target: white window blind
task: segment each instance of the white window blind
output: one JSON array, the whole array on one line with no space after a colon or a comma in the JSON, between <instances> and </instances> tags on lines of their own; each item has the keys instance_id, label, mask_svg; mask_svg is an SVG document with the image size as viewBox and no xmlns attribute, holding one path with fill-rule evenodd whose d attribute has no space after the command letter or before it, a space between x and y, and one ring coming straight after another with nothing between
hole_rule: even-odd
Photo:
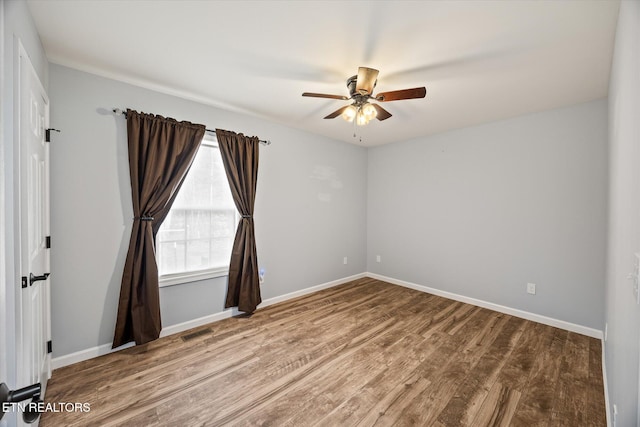
<instances>
[{"instance_id":1,"label":"white window blind","mask_svg":"<svg viewBox=\"0 0 640 427\"><path fill-rule=\"evenodd\" d=\"M211 136L206 136L201 145L170 212L158 232L156 242L157 256L160 279L160 287L228 274L228 267L239 216L233 201L219 150L216 141Z\"/></svg>"}]
</instances>

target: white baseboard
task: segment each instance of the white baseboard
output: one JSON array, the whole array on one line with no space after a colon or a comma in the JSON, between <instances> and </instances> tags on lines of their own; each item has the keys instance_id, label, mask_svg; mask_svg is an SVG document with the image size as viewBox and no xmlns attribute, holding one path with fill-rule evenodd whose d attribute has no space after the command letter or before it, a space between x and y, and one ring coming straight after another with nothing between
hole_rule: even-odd
<instances>
[{"instance_id":1,"label":"white baseboard","mask_svg":"<svg viewBox=\"0 0 640 427\"><path fill-rule=\"evenodd\" d=\"M135 343L128 343L116 349L112 349L110 344L105 344L54 358L51 362L52 369L56 369L113 352L132 347ZM174 325L164 327L161 332L160 337L168 336L177 333L234 316L240 313L236 308L232 308L213 314ZM260 309L274 304L332 287L365 277L366 273L360 273L355 275L313 286L297 291L264 300L259 306Z\"/></svg>"},{"instance_id":2,"label":"white baseboard","mask_svg":"<svg viewBox=\"0 0 640 427\"><path fill-rule=\"evenodd\" d=\"M202 317L181 323L164 327L160 333L160 337L165 337L171 335L214 322L218 321L238 315L240 313L235 306L234 308L226 309L224 311Z\"/></svg>"},{"instance_id":3,"label":"white baseboard","mask_svg":"<svg viewBox=\"0 0 640 427\"><path fill-rule=\"evenodd\" d=\"M388 277L373 273L365 273L365 276L419 291L470 304L510 315L566 330L599 339L603 339L603 331L576 324L521 310L465 296L425 286Z\"/></svg>"},{"instance_id":4,"label":"white baseboard","mask_svg":"<svg viewBox=\"0 0 640 427\"><path fill-rule=\"evenodd\" d=\"M105 344L97 346L65 355L53 358L51 362L52 370L97 357L116 351L132 347L135 343L128 343L116 349L111 348L112 344Z\"/></svg>"},{"instance_id":5,"label":"white baseboard","mask_svg":"<svg viewBox=\"0 0 640 427\"><path fill-rule=\"evenodd\" d=\"M281 302L342 284L364 277L369 277L397 285L478 306L551 326L603 340L603 331L532 313L453 293L388 277L373 273L361 273L354 275L264 300L259 307L263 308ZM112 349L110 344L105 344L58 357L52 359L52 369L56 369L116 351L131 347L134 343L128 343L116 349ZM163 328L160 336L163 337L184 331L210 323L228 318L240 314L236 307L217 313ZM608 399L606 379L605 377L605 398ZM603 371L604 369L604 352L603 354Z\"/></svg>"},{"instance_id":6,"label":"white baseboard","mask_svg":"<svg viewBox=\"0 0 640 427\"><path fill-rule=\"evenodd\" d=\"M607 375L606 371L605 352L605 343L604 339L601 340L602 352L602 358L601 356L602 368L603 380L605 401L606 415L607 427L612 427L612 423L611 416L609 396L608 387Z\"/></svg>"},{"instance_id":7,"label":"white baseboard","mask_svg":"<svg viewBox=\"0 0 640 427\"><path fill-rule=\"evenodd\" d=\"M261 308L291 299L315 292L325 289L333 287L352 281L365 277L366 277L366 273L362 273L328 282L318 285L310 287L283 295L267 299L260 304L260 308Z\"/></svg>"}]
</instances>

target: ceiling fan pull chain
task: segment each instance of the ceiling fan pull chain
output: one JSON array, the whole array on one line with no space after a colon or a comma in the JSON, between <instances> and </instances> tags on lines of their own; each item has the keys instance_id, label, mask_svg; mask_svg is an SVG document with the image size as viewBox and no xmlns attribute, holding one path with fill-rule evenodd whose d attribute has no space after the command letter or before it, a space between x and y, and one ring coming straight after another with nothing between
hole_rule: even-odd
<instances>
[{"instance_id":1,"label":"ceiling fan pull chain","mask_svg":"<svg viewBox=\"0 0 640 427\"><path fill-rule=\"evenodd\" d=\"M354 138L358 138L357 131L356 121L354 119L353 123L354 131L353 136ZM359 138L359 142L362 143L362 137L360 134Z\"/></svg>"}]
</instances>

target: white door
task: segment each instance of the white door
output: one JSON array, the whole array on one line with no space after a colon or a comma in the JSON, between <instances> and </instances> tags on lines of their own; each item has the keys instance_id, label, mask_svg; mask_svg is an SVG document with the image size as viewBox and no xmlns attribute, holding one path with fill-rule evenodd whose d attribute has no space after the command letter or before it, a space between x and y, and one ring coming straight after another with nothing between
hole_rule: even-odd
<instances>
[{"instance_id":1,"label":"white door","mask_svg":"<svg viewBox=\"0 0 640 427\"><path fill-rule=\"evenodd\" d=\"M5 212L6 206L4 186L5 186L5 169L9 161L5 156L4 146L5 142L4 137L4 119L3 102L0 102L0 216L0 348L4 349L0 357L0 383L9 381L8 359L13 351L14 347L7 337L10 322L8 313L10 308L7 295L6 266L6 256L5 252L6 238L5 230L6 226L6 221ZM5 72L4 49L4 0L0 0L0 43L0 81L0 99L5 99L4 89L4 85L2 81ZM0 427L6 427L8 422L8 415L0 421Z\"/></svg>"},{"instance_id":2,"label":"white door","mask_svg":"<svg viewBox=\"0 0 640 427\"><path fill-rule=\"evenodd\" d=\"M18 386L23 387L40 382L42 386L42 398L50 372L50 357L47 344L50 338L50 302L48 273L50 272L49 255L46 238L49 234L49 144L44 140L49 120L49 103L48 98L21 43L19 49L19 95L20 193L20 254L22 285L19 293L18 314L17 372Z\"/></svg>"}]
</instances>

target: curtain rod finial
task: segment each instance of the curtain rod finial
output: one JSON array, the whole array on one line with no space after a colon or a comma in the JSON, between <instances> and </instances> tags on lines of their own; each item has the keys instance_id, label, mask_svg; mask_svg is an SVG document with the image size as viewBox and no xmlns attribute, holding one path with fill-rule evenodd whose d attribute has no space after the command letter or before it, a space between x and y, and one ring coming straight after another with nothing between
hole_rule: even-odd
<instances>
[{"instance_id":1,"label":"curtain rod finial","mask_svg":"<svg viewBox=\"0 0 640 427\"><path fill-rule=\"evenodd\" d=\"M124 113L124 111L123 110L118 108L114 108L113 111L116 115L120 115Z\"/></svg>"}]
</instances>

